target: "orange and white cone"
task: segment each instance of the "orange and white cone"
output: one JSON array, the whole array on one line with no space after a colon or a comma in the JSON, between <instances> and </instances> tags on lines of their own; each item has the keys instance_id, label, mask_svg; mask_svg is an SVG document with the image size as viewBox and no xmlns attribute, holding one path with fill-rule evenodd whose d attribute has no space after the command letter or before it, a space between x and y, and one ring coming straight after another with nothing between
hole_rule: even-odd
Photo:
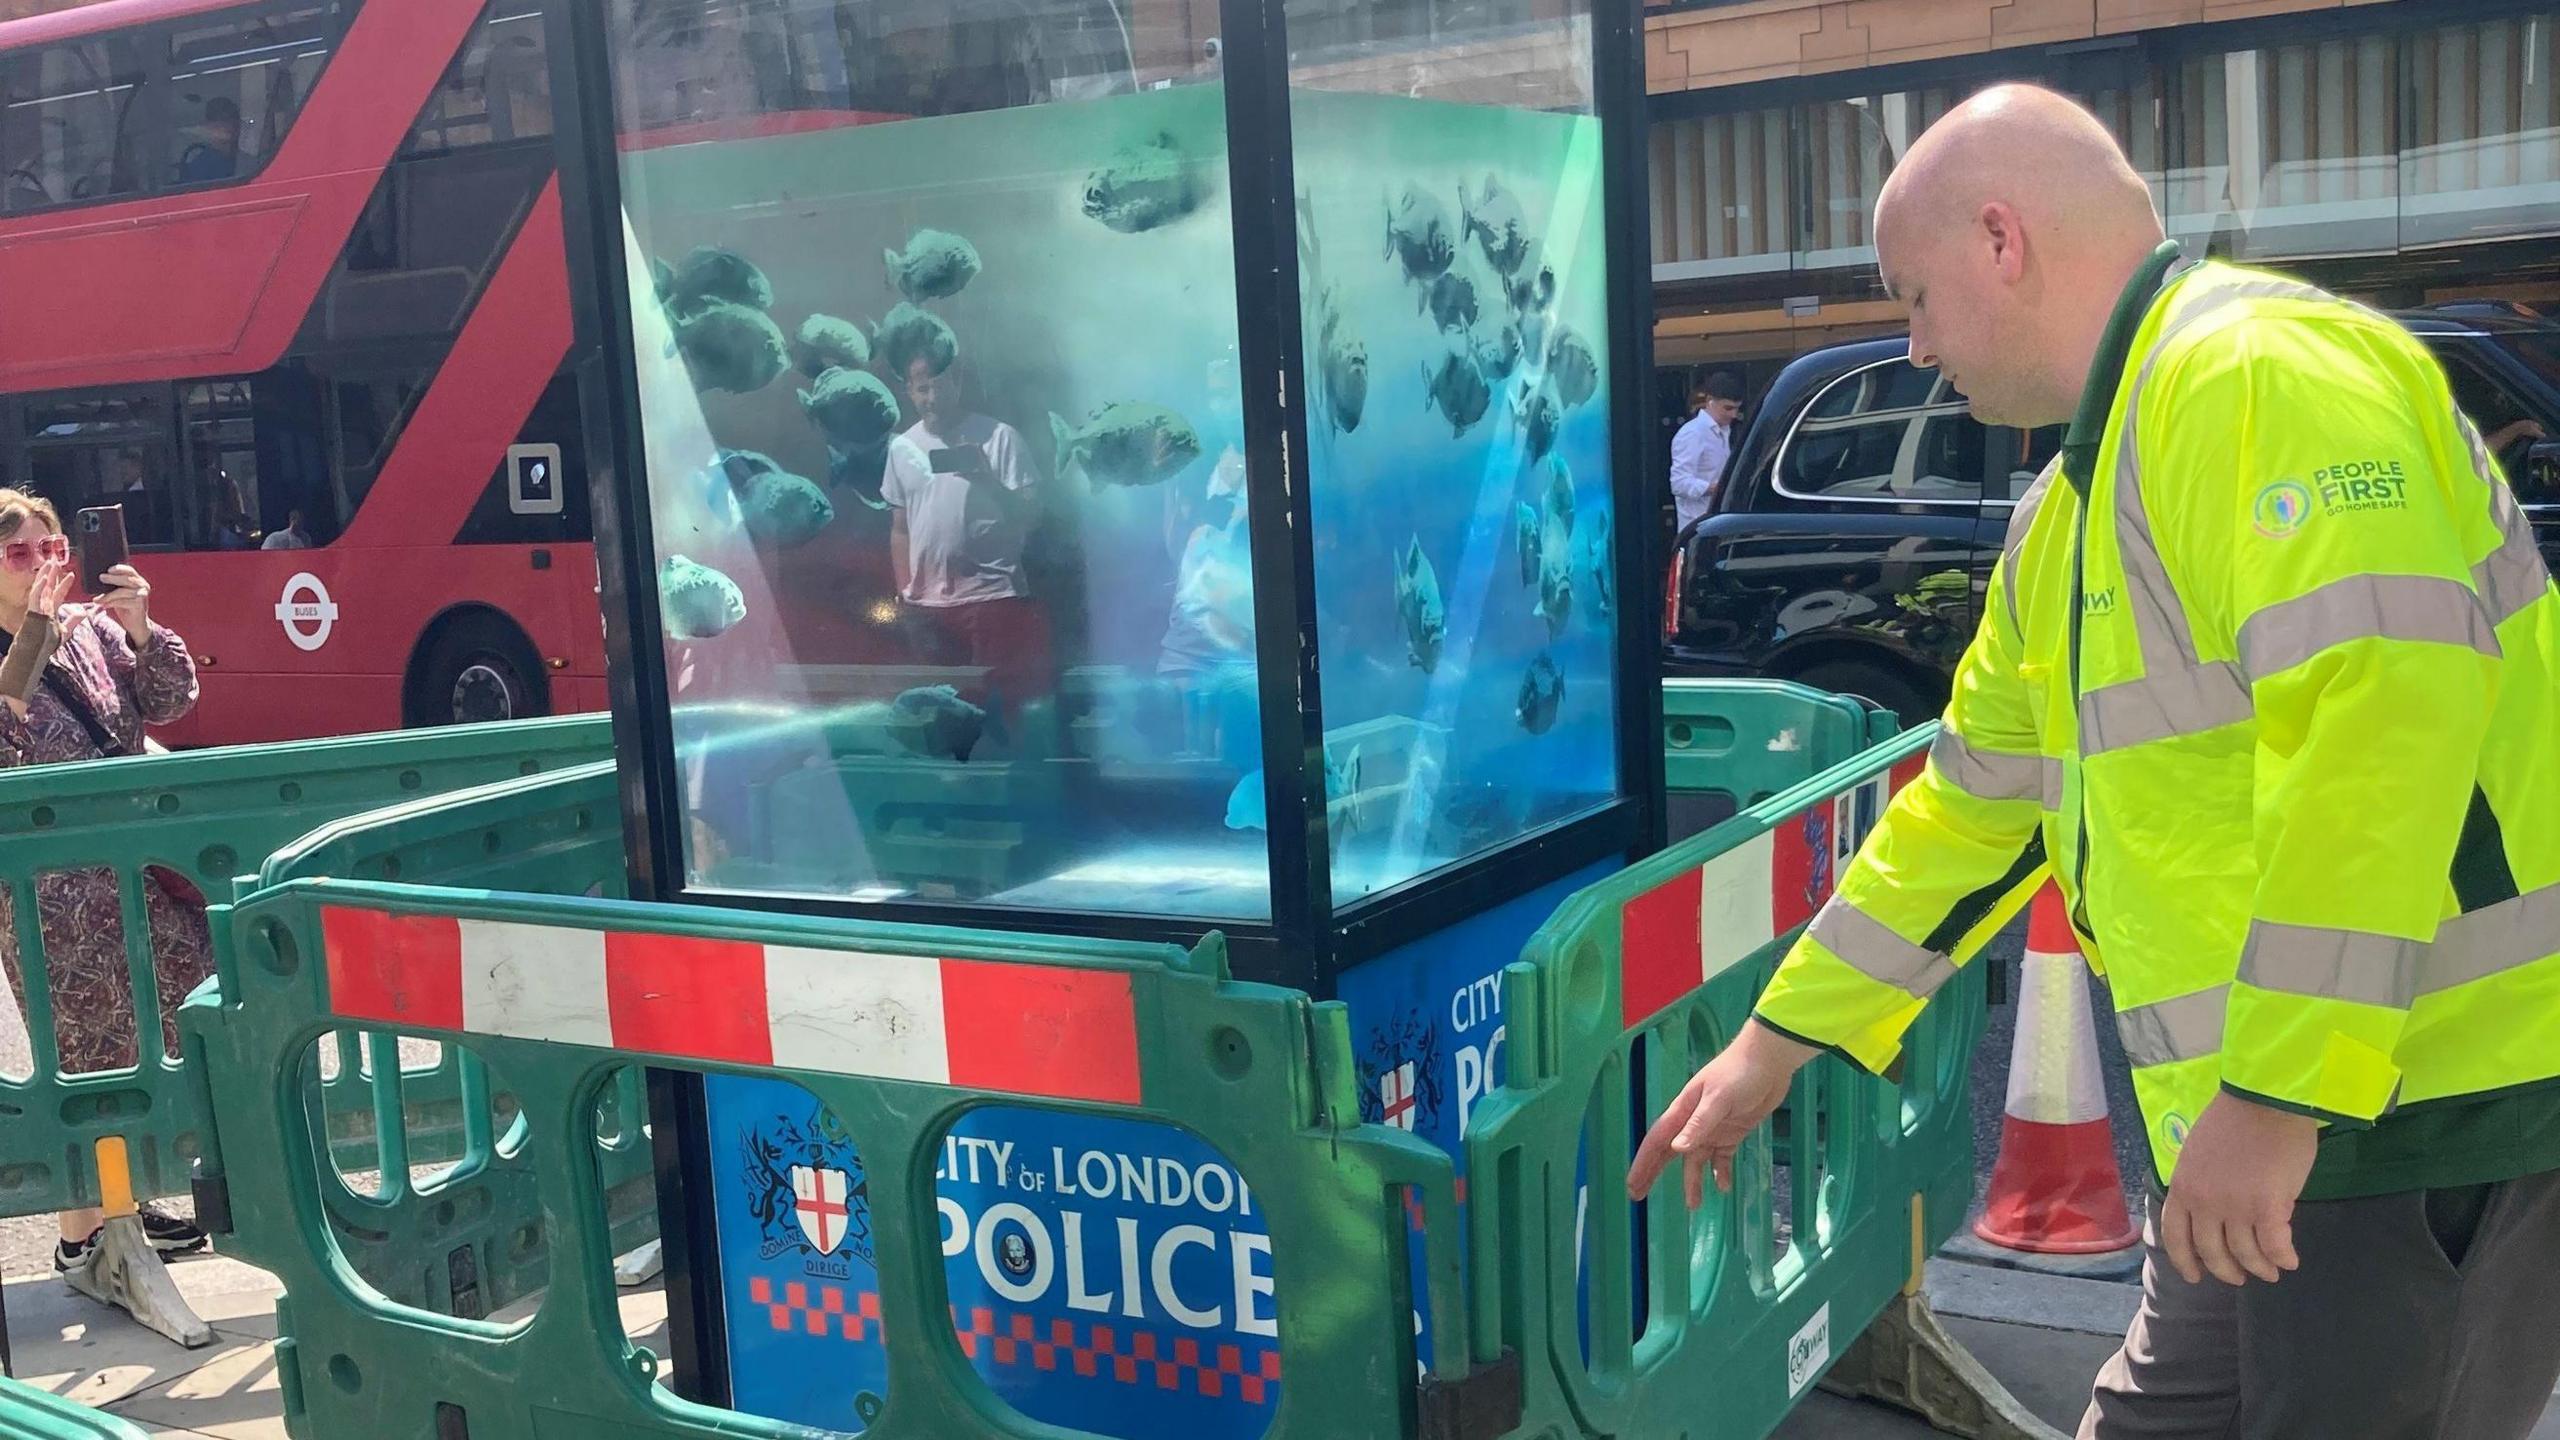
<instances>
[{"instance_id":1,"label":"orange and white cone","mask_svg":"<svg viewBox=\"0 0 2560 1440\"><path fill-rule=\"evenodd\" d=\"M2003 1133L1984 1211L1973 1227L1980 1240L2007 1249L2047 1255L2095 1255L2136 1245L2140 1236L2125 1203L2115 1152L2083 959L2056 888L2049 884L2033 900L2019 996Z\"/></svg>"}]
</instances>

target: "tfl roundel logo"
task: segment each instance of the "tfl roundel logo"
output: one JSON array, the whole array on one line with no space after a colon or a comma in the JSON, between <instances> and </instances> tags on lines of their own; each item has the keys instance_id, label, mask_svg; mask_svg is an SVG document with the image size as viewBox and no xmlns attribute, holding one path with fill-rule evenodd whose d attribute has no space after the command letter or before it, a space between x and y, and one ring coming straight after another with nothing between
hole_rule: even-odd
<instances>
[{"instance_id":1,"label":"tfl roundel logo","mask_svg":"<svg viewBox=\"0 0 2560 1440\"><path fill-rule=\"evenodd\" d=\"M2298 531L2310 515L2313 497L2309 489L2300 482L2288 479L2275 482L2261 490L2253 506L2255 527L2269 538L2285 538Z\"/></svg>"}]
</instances>

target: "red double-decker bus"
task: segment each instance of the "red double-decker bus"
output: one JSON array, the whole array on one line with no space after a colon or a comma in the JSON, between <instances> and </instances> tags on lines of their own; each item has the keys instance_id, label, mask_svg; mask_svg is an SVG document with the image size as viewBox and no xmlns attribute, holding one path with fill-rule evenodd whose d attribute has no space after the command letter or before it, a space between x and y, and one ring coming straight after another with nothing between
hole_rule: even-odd
<instances>
[{"instance_id":1,"label":"red double-decker bus","mask_svg":"<svg viewBox=\"0 0 2560 1440\"><path fill-rule=\"evenodd\" d=\"M572 333L541 3L533 0L107 0L0 26L0 482L42 493L64 509L119 503L161 616L189 639L202 661L203 703L162 738L174 745L227 744L605 706L604 664L578 396L567 369Z\"/></svg>"}]
</instances>

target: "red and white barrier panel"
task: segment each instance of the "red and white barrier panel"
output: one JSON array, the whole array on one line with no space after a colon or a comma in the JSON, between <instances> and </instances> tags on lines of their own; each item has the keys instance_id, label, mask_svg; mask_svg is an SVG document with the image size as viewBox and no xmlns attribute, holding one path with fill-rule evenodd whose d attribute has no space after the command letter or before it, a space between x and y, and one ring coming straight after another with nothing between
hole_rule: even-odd
<instances>
[{"instance_id":1,"label":"red and white barrier panel","mask_svg":"<svg viewBox=\"0 0 2560 1440\"><path fill-rule=\"evenodd\" d=\"M1893 793L1920 773L1925 757L1914 756L1874 779L1786 819L1768 831L1660 885L1625 905L1621 921L1622 1026L1631 1030L1813 916L1823 904Z\"/></svg>"},{"instance_id":2,"label":"red and white barrier panel","mask_svg":"<svg viewBox=\"0 0 2560 1440\"><path fill-rule=\"evenodd\" d=\"M665 1057L930 1083L1057 1099L1134 1104L1142 1101L1134 997L1129 973L999 961L947 959L392 913L332 906L322 912L332 1013L350 1022L574 1044Z\"/></svg>"}]
</instances>

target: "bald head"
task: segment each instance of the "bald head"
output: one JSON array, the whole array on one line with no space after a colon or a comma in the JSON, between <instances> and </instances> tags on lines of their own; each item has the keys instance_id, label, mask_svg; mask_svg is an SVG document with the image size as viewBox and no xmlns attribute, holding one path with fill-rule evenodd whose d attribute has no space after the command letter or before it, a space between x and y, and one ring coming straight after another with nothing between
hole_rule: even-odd
<instances>
[{"instance_id":1,"label":"bald head","mask_svg":"<svg viewBox=\"0 0 2560 1440\"><path fill-rule=\"evenodd\" d=\"M1879 196L1875 228L1884 283L1913 313L1913 360L1945 369L1982 418L2017 425L2049 424L2068 417L2117 294L2164 234L2148 187L2101 122L2070 99L2039 87L2003 84L1973 96L1928 129L1897 164Z\"/></svg>"}]
</instances>

